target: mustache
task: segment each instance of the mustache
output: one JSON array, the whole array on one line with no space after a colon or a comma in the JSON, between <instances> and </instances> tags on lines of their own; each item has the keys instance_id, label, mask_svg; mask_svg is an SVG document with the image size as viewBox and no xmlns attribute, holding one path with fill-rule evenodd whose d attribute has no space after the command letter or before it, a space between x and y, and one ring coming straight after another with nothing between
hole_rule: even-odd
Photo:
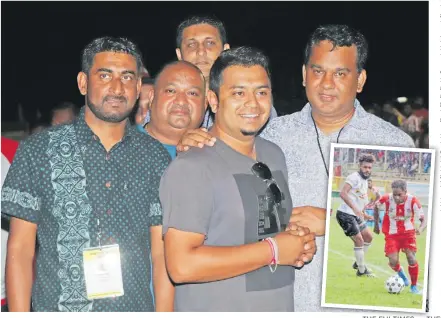
<instances>
[{"instance_id":1,"label":"mustache","mask_svg":"<svg viewBox=\"0 0 441 318\"><path fill-rule=\"evenodd\" d=\"M195 61L195 64L202 63L208 63L209 65L210 61L211 60L204 58L200 59L199 59Z\"/></svg>"},{"instance_id":2,"label":"mustache","mask_svg":"<svg viewBox=\"0 0 441 318\"><path fill-rule=\"evenodd\" d=\"M103 102L116 101L123 102L127 103L127 99L123 96L114 96L108 95L104 98Z\"/></svg>"},{"instance_id":3,"label":"mustache","mask_svg":"<svg viewBox=\"0 0 441 318\"><path fill-rule=\"evenodd\" d=\"M172 112L176 110L185 111L189 113L190 113L190 107L189 109L188 105L173 105L170 109L169 113L170 112Z\"/></svg>"}]
</instances>

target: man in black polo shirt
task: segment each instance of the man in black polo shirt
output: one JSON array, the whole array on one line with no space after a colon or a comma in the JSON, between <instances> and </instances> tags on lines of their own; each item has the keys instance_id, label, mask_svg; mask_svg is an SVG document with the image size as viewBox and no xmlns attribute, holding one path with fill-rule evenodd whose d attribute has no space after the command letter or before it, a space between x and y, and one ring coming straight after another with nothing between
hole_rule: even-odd
<instances>
[{"instance_id":1,"label":"man in black polo shirt","mask_svg":"<svg viewBox=\"0 0 441 318\"><path fill-rule=\"evenodd\" d=\"M162 238L162 212L158 195L159 181L169 162L169 156L161 144L149 136L138 132L127 121L140 92L141 82L139 74L142 63L140 52L134 44L126 39L105 37L93 40L83 51L82 70L77 76L79 90L87 101L75 123L55 127L30 137L21 143L2 188L2 213L11 217L6 270L9 307L10 311L29 311L31 302L35 311L154 311L153 296L149 286L151 280L150 255L152 260L156 310L172 310L174 289L169 280L165 269ZM36 279L33 287L32 270L36 239L40 246L36 262Z\"/></svg>"}]
</instances>

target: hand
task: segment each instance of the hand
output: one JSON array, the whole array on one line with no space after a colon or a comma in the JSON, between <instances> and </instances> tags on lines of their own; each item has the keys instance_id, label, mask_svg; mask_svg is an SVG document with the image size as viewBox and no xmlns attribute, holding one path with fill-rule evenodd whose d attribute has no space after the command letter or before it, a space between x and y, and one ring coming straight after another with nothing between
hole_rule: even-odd
<instances>
[{"instance_id":1,"label":"hand","mask_svg":"<svg viewBox=\"0 0 441 318\"><path fill-rule=\"evenodd\" d=\"M419 228L415 229L415 231L416 235L420 235L421 233L420 229Z\"/></svg>"},{"instance_id":2,"label":"hand","mask_svg":"<svg viewBox=\"0 0 441 318\"><path fill-rule=\"evenodd\" d=\"M368 221L373 221L374 219L374 217L365 213L364 214L364 219Z\"/></svg>"},{"instance_id":3,"label":"hand","mask_svg":"<svg viewBox=\"0 0 441 318\"><path fill-rule=\"evenodd\" d=\"M300 227L295 230L289 230L280 233L274 237L275 240L278 246L279 254L279 264L284 265L289 265L298 267L302 267L307 262L311 261L316 251L315 237L314 233L309 233L309 230L305 228Z\"/></svg>"},{"instance_id":4,"label":"hand","mask_svg":"<svg viewBox=\"0 0 441 318\"><path fill-rule=\"evenodd\" d=\"M181 139L177 146L177 151L182 152L186 151L192 147L197 147L202 148L206 145L213 146L217 139L209 134L206 128L199 128L195 129L187 130Z\"/></svg>"},{"instance_id":5,"label":"hand","mask_svg":"<svg viewBox=\"0 0 441 318\"><path fill-rule=\"evenodd\" d=\"M362 220L364 220L364 214L361 210L357 209L354 209L353 211L355 215L361 219Z\"/></svg>"},{"instance_id":6,"label":"hand","mask_svg":"<svg viewBox=\"0 0 441 318\"><path fill-rule=\"evenodd\" d=\"M374 227L374 231L373 229L374 233L379 234L380 232L379 228L379 224L375 224Z\"/></svg>"},{"instance_id":7,"label":"hand","mask_svg":"<svg viewBox=\"0 0 441 318\"><path fill-rule=\"evenodd\" d=\"M312 232L316 234L317 236L321 236L325 234L326 224L326 211L325 209L309 206L303 206L299 207L293 208L292 213L290 219L290 224L294 224L299 226L306 227Z\"/></svg>"}]
</instances>

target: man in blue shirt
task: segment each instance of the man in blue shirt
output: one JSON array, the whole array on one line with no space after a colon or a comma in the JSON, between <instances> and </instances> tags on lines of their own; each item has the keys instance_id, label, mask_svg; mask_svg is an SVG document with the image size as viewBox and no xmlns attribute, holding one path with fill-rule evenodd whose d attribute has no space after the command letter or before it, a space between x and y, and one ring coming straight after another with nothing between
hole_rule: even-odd
<instances>
[{"instance_id":1,"label":"man in blue shirt","mask_svg":"<svg viewBox=\"0 0 441 318\"><path fill-rule=\"evenodd\" d=\"M173 160L176 156L176 146L185 132L189 129L194 129L200 127L207 107L205 95L205 83L203 75L199 69L194 65L185 61L176 61L165 65L156 78L155 83L155 89L150 92L149 98L152 102L150 108L150 122L143 127L140 125L136 126L139 130L148 134L163 144Z\"/></svg>"}]
</instances>

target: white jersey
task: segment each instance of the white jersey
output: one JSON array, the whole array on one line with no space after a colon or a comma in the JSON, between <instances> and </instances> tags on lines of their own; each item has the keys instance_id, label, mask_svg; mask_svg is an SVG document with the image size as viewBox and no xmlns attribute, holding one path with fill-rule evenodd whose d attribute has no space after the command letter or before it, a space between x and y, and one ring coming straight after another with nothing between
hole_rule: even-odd
<instances>
[{"instance_id":1,"label":"white jersey","mask_svg":"<svg viewBox=\"0 0 441 318\"><path fill-rule=\"evenodd\" d=\"M346 178L345 183L349 184L352 187L348 193L350 199L361 212L369 202L368 197L368 183L367 179L363 179L358 172L354 172ZM343 201L338 210L351 215L355 215L354 211Z\"/></svg>"}]
</instances>

